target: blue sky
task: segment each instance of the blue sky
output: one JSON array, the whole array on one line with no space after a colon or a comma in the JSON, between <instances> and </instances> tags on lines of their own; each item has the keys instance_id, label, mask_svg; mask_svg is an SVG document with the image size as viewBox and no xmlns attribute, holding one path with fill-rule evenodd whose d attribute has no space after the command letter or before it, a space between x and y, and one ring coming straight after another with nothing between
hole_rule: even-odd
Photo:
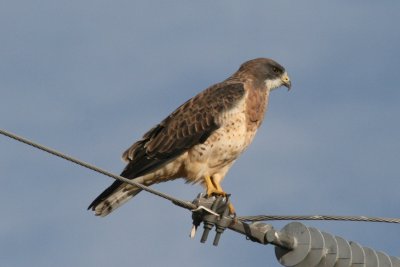
<instances>
[{"instance_id":1,"label":"blue sky","mask_svg":"<svg viewBox=\"0 0 400 267\"><path fill-rule=\"evenodd\" d=\"M399 3L395 1L303 1L299 3L291 1L76 1L5 1L0 2L0 114L1 128L17 133L119 174L124 165L120 160L121 153L150 128L187 99L212 84L224 80L246 60L258 57L271 57L285 66L293 82L292 91L279 90L272 93L265 121L252 145L230 171L223 184L226 191L230 192L239 215L272 214L330 214L399 217L400 101L399 79L400 59ZM231 231L224 233L218 248L187 238L191 226L190 213L144 192L107 218L97 218L85 208L112 180L0 136L0 198L1 204L0 237L0 262L2 266L157 266L252 265L279 266L272 246L258 245ZM306 222L306 224L393 255L400 256L399 225L339 222ZM202 190L200 186L189 186L178 180L155 186L159 190L190 201ZM288 222L271 222L278 230Z\"/></svg>"}]
</instances>

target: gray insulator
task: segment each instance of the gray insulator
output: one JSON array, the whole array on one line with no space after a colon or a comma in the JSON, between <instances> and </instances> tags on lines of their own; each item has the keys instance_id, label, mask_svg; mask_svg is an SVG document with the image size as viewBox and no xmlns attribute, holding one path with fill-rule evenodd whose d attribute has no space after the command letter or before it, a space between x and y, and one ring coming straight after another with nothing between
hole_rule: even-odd
<instances>
[{"instance_id":1,"label":"gray insulator","mask_svg":"<svg viewBox=\"0 0 400 267\"><path fill-rule=\"evenodd\" d=\"M365 254L363 249L358 243L351 241L349 243L351 248L352 254L352 263L351 267L366 267L365 258Z\"/></svg>"},{"instance_id":2,"label":"gray insulator","mask_svg":"<svg viewBox=\"0 0 400 267\"><path fill-rule=\"evenodd\" d=\"M283 266L300 267L400 267L400 258L389 256L383 252L378 252L369 248L360 246L357 242L347 241L343 238L325 233L311 227L307 227L299 222L294 222L286 225L280 232L275 230L269 232L270 236L267 240L272 240L276 244L281 244L279 236L286 236L293 239L292 246L283 247L275 246L275 252L278 260Z\"/></svg>"},{"instance_id":3,"label":"gray insulator","mask_svg":"<svg viewBox=\"0 0 400 267\"><path fill-rule=\"evenodd\" d=\"M275 253L280 263L285 266L295 266L303 261L311 250L311 235L309 230L306 226L301 223L297 222L293 222L288 224L283 228L281 232L287 235L292 236L296 239L296 241L293 249L289 250L290 249L286 249L276 246L275 249ZM280 236L276 233L276 237Z\"/></svg>"},{"instance_id":4,"label":"gray insulator","mask_svg":"<svg viewBox=\"0 0 400 267\"><path fill-rule=\"evenodd\" d=\"M321 260L316 266L317 267L334 267L335 264L338 258L338 245L335 238L330 234L323 232L322 233L325 242L325 246L323 250L324 254Z\"/></svg>"},{"instance_id":5,"label":"gray insulator","mask_svg":"<svg viewBox=\"0 0 400 267\"><path fill-rule=\"evenodd\" d=\"M336 236L335 237L335 238L338 244L338 259L335 265L335 267L350 267L351 265L352 253L350 245L346 240L340 237Z\"/></svg>"},{"instance_id":6,"label":"gray insulator","mask_svg":"<svg viewBox=\"0 0 400 267\"><path fill-rule=\"evenodd\" d=\"M392 267L392 263L390 258L386 253L378 251L377 253L379 264L380 267Z\"/></svg>"},{"instance_id":7,"label":"gray insulator","mask_svg":"<svg viewBox=\"0 0 400 267\"><path fill-rule=\"evenodd\" d=\"M367 247L364 247L363 249L365 253L366 259L366 267L378 267L378 257L376 253L377 252L372 249Z\"/></svg>"},{"instance_id":8,"label":"gray insulator","mask_svg":"<svg viewBox=\"0 0 400 267\"><path fill-rule=\"evenodd\" d=\"M400 267L400 259L396 257L390 256L390 257L392 264L393 267Z\"/></svg>"},{"instance_id":9,"label":"gray insulator","mask_svg":"<svg viewBox=\"0 0 400 267\"><path fill-rule=\"evenodd\" d=\"M300 263L295 266L298 267L303 267L316 266L321 260L324 254L324 252L325 242L321 232L317 229L310 227L309 228L311 239L311 248L308 254L304 260Z\"/></svg>"}]
</instances>

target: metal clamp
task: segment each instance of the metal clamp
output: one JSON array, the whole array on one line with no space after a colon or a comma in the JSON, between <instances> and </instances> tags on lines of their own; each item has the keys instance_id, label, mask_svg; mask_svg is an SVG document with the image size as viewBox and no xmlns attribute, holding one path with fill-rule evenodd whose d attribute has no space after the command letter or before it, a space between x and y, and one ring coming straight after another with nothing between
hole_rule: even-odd
<instances>
[{"instance_id":1,"label":"metal clamp","mask_svg":"<svg viewBox=\"0 0 400 267\"><path fill-rule=\"evenodd\" d=\"M225 197L219 196L206 197L202 192L193 202L198 208L192 210L192 214L193 224L190 236L193 239L199 225L203 222L204 230L200 242L205 243L211 230L215 224L215 228L216 234L213 243L214 247L218 245L220 238L222 234L227 227L232 224L234 218L229 214L229 196Z\"/></svg>"}]
</instances>

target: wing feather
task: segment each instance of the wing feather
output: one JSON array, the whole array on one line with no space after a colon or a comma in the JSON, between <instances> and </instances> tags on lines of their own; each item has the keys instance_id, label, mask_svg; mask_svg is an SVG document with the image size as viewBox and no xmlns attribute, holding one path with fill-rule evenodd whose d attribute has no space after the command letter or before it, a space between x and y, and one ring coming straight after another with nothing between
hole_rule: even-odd
<instances>
[{"instance_id":1,"label":"wing feather","mask_svg":"<svg viewBox=\"0 0 400 267\"><path fill-rule=\"evenodd\" d=\"M147 167L148 163L154 167L162 165L180 155L187 150L196 145L205 141L214 131L220 127L219 118L221 113L234 107L244 96L245 92L243 84L239 83L230 83L224 82L211 87L189 100L178 108L160 123L144 135L142 139L134 144L124 152L123 158L129 162L127 167L130 171L126 174L130 178L134 178L145 174L153 169ZM143 165L138 163L144 163L145 160L147 164Z\"/></svg>"},{"instance_id":2,"label":"wing feather","mask_svg":"<svg viewBox=\"0 0 400 267\"><path fill-rule=\"evenodd\" d=\"M245 93L244 84L226 81L210 87L186 102L178 108L160 123L143 135L142 139L136 142L124 152L122 158L128 163L120 176L132 179L149 173L171 161L195 145L205 142L210 135L221 126L219 119L222 112L227 111L232 108L244 97ZM119 181L116 181L96 198L88 208L94 208L102 201L119 189L123 183Z\"/></svg>"}]
</instances>

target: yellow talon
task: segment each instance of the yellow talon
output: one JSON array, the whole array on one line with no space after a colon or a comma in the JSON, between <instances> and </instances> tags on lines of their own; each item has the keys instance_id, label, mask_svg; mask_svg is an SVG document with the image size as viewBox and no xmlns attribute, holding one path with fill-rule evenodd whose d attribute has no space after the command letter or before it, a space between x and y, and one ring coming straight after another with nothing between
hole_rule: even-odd
<instances>
[{"instance_id":1,"label":"yellow talon","mask_svg":"<svg viewBox=\"0 0 400 267\"><path fill-rule=\"evenodd\" d=\"M229 209L230 214L232 215L236 215L236 212L234 207L232 203L229 203L228 207Z\"/></svg>"},{"instance_id":2,"label":"yellow talon","mask_svg":"<svg viewBox=\"0 0 400 267\"><path fill-rule=\"evenodd\" d=\"M222 188L219 184L214 184L210 176L205 176L206 190L208 198L209 197L213 195L220 195L226 197L227 193L224 192Z\"/></svg>"},{"instance_id":3,"label":"yellow talon","mask_svg":"<svg viewBox=\"0 0 400 267\"><path fill-rule=\"evenodd\" d=\"M204 179L205 179L206 189L207 196L210 197L213 195L227 197L228 194L225 192L223 190L219 183L214 183L211 178L210 176L205 176ZM229 206L228 206L230 214L232 215L236 215L235 209L232 203L229 203Z\"/></svg>"}]
</instances>

